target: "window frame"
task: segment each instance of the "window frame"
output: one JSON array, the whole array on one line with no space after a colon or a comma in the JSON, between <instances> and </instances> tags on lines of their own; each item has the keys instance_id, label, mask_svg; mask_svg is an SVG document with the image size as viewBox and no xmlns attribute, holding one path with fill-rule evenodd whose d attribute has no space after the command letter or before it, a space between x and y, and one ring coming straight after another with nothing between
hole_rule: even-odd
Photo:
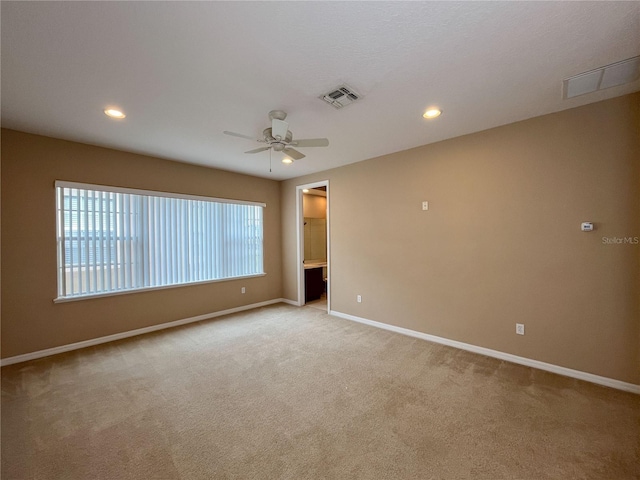
<instances>
[{"instance_id":1,"label":"window frame","mask_svg":"<svg viewBox=\"0 0 640 480\"><path fill-rule=\"evenodd\" d=\"M253 201L222 198L188 194L103 185L59 180L54 181L55 209L56 272L56 284L58 295L53 299L53 303L62 303L97 298L167 289L172 288L177 288L245 279L266 276L264 269L264 214L262 214L261 224L262 236L262 272L248 275L202 280L164 285L146 286L111 291L82 294L77 294L70 296L60 296L61 269L60 264L61 258L64 262L64 250L65 246L64 225L60 225L61 217L59 206L59 189L67 188L105 192L128 194L179 199L261 207L266 209L266 203ZM62 227L62 238L59 231Z\"/></svg>"}]
</instances>

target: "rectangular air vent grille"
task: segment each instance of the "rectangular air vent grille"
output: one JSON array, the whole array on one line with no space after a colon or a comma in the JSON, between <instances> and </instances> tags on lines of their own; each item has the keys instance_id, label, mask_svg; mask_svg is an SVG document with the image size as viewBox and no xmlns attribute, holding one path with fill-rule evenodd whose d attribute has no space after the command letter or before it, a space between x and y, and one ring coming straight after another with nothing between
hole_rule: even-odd
<instances>
[{"instance_id":1,"label":"rectangular air vent grille","mask_svg":"<svg viewBox=\"0 0 640 480\"><path fill-rule=\"evenodd\" d=\"M337 109L342 108L349 105L362 97L358 94L351 88L345 85L341 85L333 89L327 93L321 96L320 98Z\"/></svg>"},{"instance_id":2,"label":"rectangular air vent grille","mask_svg":"<svg viewBox=\"0 0 640 480\"><path fill-rule=\"evenodd\" d=\"M628 59L573 76L564 80L563 83L565 99L632 82L640 78L640 56L636 56Z\"/></svg>"}]
</instances>

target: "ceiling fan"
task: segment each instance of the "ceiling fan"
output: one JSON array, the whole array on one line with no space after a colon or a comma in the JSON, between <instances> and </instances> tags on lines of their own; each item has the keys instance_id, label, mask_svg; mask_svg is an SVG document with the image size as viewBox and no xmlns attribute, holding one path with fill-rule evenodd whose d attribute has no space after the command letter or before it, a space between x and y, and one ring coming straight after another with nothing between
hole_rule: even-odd
<instances>
[{"instance_id":1,"label":"ceiling fan","mask_svg":"<svg viewBox=\"0 0 640 480\"><path fill-rule=\"evenodd\" d=\"M269 117L271 121L271 127L264 129L262 133L263 138L259 139L243 134L227 131L223 131L224 134L256 141L267 145L244 153L253 154L272 149L277 152L283 152L292 159L299 160L306 156L292 147L325 147L329 145L328 139L324 138L293 140L292 132L288 128L289 124L284 121L287 115L283 110L274 110L269 112Z\"/></svg>"}]
</instances>

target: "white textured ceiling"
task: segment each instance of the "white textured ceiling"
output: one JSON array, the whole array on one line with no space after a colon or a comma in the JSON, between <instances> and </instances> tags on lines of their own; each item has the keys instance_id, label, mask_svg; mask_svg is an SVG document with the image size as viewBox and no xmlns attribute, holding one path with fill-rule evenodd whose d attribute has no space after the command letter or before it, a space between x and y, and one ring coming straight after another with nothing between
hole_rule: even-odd
<instances>
[{"instance_id":1,"label":"white textured ceiling","mask_svg":"<svg viewBox=\"0 0 640 480\"><path fill-rule=\"evenodd\" d=\"M112 2L1 2L1 48L2 126L35 133L276 179L290 178L640 90L640 81L563 101L562 80L567 77L640 54L640 2ZM328 137L330 147L299 149L308 156L288 167L280 163L281 155L274 153L273 173L268 172L269 153L243 154L261 144L221 134L224 129L257 136L270 124L266 114L273 109L285 109L294 138ZM359 102L337 111L317 97L344 82L365 97ZM120 106L128 114L124 121L113 121L101 112L108 105ZM445 111L439 119L428 121L421 116L425 108L435 103Z\"/></svg>"}]
</instances>

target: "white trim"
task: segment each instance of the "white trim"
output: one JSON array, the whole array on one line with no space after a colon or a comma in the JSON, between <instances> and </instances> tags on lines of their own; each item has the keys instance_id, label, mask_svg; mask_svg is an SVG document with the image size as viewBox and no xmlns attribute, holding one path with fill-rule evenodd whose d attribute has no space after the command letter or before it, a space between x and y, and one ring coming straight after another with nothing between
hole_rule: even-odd
<instances>
[{"instance_id":1,"label":"white trim","mask_svg":"<svg viewBox=\"0 0 640 480\"><path fill-rule=\"evenodd\" d=\"M297 243L297 274L298 306L305 306L304 271L304 223L303 200L303 189L307 189L312 190L318 187L326 186L326 197L327 201L326 212L327 276L326 288L327 290L327 302L328 312L331 308L331 253L330 230L330 182L328 179L320 181L296 186L296 203Z\"/></svg>"},{"instance_id":2,"label":"white trim","mask_svg":"<svg viewBox=\"0 0 640 480\"><path fill-rule=\"evenodd\" d=\"M89 299L121 295L135 293L146 292L171 288L175 288L222 282L266 276L266 273L259 273L250 275L235 277L231 277L193 282L164 285L149 287L143 287L132 289L104 292L105 293L82 294L78 294L74 296L62 297L58 297L52 300L55 303L63 303Z\"/></svg>"},{"instance_id":3,"label":"white trim","mask_svg":"<svg viewBox=\"0 0 640 480\"><path fill-rule=\"evenodd\" d=\"M56 180L54 184L55 187L71 188L78 189L95 190L108 192L132 194L148 196L152 196L185 199L222 203L248 205L266 207L266 203L260 202L220 198L196 195L148 190L102 185Z\"/></svg>"},{"instance_id":4,"label":"white trim","mask_svg":"<svg viewBox=\"0 0 640 480\"><path fill-rule=\"evenodd\" d=\"M326 199L327 203L326 218L326 228L327 262L327 275L325 287L326 288L327 308L327 314L331 309L331 303L332 299L331 290L331 277L332 273L331 262L331 224L330 219L331 215L330 184L329 180L326 180Z\"/></svg>"},{"instance_id":5,"label":"white trim","mask_svg":"<svg viewBox=\"0 0 640 480\"><path fill-rule=\"evenodd\" d=\"M282 298L279 300L283 303L285 303L294 306L298 307L302 306L299 304L299 302L293 300Z\"/></svg>"},{"instance_id":6,"label":"white trim","mask_svg":"<svg viewBox=\"0 0 640 480\"><path fill-rule=\"evenodd\" d=\"M299 306L305 305L304 288L305 283L304 276L304 265L303 260L304 244L304 238L303 201L303 186L296 186L296 193L296 263L297 295L297 301Z\"/></svg>"},{"instance_id":7,"label":"white trim","mask_svg":"<svg viewBox=\"0 0 640 480\"><path fill-rule=\"evenodd\" d=\"M70 344L6 358L0 360L0 367L23 362L70 351L75 350L110 342L156 331L196 322L242 311L248 310L282 302L289 304L290 300L279 298L220 311L150 326L138 329L105 336Z\"/></svg>"},{"instance_id":8,"label":"white trim","mask_svg":"<svg viewBox=\"0 0 640 480\"><path fill-rule=\"evenodd\" d=\"M314 189L307 189L310 191L306 192L302 192L307 195L312 195L325 197L327 196L327 192L322 190Z\"/></svg>"},{"instance_id":9,"label":"white trim","mask_svg":"<svg viewBox=\"0 0 640 480\"><path fill-rule=\"evenodd\" d=\"M606 377L601 376L556 365L478 346L428 334L384 323L371 320L340 312L330 310L329 314L334 316L394 332L432 342L487 356L522 365L605 386L633 393L640 394L640 385L629 383Z\"/></svg>"}]
</instances>

